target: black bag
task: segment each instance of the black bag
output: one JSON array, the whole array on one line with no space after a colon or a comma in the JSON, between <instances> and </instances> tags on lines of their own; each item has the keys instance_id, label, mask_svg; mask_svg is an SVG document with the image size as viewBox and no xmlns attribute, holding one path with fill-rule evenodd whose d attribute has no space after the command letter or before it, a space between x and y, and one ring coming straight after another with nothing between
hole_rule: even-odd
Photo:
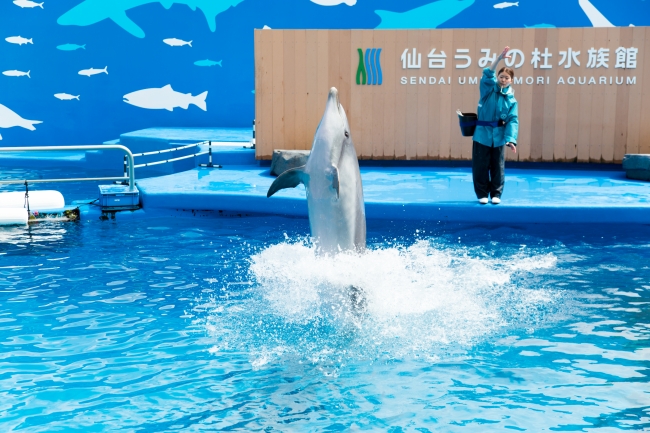
<instances>
[{"instance_id":1,"label":"black bag","mask_svg":"<svg viewBox=\"0 0 650 433\"><path fill-rule=\"evenodd\" d=\"M459 111L457 111L458 114L460 127L462 136L473 136L474 134L478 119L477 114L473 113L462 113Z\"/></svg>"}]
</instances>

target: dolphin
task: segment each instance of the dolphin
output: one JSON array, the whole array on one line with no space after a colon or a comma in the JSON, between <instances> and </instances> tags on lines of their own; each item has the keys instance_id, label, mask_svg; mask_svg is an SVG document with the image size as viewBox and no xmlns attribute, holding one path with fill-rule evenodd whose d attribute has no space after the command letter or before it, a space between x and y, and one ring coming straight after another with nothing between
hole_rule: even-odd
<instances>
[{"instance_id":1,"label":"dolphin","mask_svg":"<svg viewBox=\"0 0 650 433\"><path fill-rule=\"evenodd\" d=\"M331 87L324 114L316 131L310 155L305 165L285 172L275 179L267 193L268 198L281 189L295 187L301 183L305 185L311 234L320 253L332 254L343 250L364 251L366 244L366 224L363 191L357 156L351 136L348 122L344 108L340 103L337 89Z\"/></svg>"},{"instance_id":2,"label":"dolphin","mask_svg":"<svg viewBox=\"0 0 650 433\"><path fill-rule=\"evenodd\" d=\"M80 3L60 16L56 22L60 25L67 25L88 26L104 20L110 19L129 33L139 38L144 38L145 34L143 30L126 15L126 11L146 4L159 3L168 10L174 4L184 4L188 6L194 11L198 7L203 13L212 32L216 31L216 16L230 7L238 5L244 0L109 0L85 0Z\"/></svg>"}]
</instances>

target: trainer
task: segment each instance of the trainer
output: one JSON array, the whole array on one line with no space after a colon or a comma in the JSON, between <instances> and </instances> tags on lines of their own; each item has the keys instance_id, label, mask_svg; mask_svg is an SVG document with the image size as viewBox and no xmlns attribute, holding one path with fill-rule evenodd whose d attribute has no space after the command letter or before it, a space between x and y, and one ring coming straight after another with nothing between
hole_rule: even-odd
<instances>
[{"instance_id":1,"label":"trainer","mask_svg":"<svg viewBox=\"0 0 650 433\"><path fill-rule=\"evenodd\" d=\"M480 99L477 110L478 120L473 139L472 164L472 170L475 193L481 204L487 204L491 196L493 204L500 204L505 180L505 150L506 146L516 153L516 142L518 134L518 105L511 85L514 78L514 71L506 67L501 68L495 75L496 67L500 61L508 56L509 47L507 45L490 67L484 69L480 85Z\"/></svg>"}]
</instances>

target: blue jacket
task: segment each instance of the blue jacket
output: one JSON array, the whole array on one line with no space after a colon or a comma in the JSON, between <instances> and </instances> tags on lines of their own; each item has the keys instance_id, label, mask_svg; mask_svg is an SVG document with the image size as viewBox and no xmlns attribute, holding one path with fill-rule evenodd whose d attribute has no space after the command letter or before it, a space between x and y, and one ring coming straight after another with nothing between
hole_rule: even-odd
<instances>
[{"instance_id":1,"label":"blue jacket","mask_svg":"<svg viewBox=\"0 0 650 433\"><path fill-rule=\"evenodd\" d=\"M474 133L473 140L490 147L498 147L503 146L508 142L516 143L518 132L518 104L514 96L514 91L510 85L503 90L498 86L495 71L485 67L480 84L480 99L477 110L478 120L485 121L495 122L501 119L505 121L506 127L477 126Z\"/></svg>"}]
</instances>

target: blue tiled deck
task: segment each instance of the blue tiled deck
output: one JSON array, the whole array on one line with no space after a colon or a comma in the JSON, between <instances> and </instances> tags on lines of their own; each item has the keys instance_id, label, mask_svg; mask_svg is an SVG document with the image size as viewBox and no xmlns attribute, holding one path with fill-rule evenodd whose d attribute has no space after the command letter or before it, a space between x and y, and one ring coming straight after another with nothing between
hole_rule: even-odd
<instances>
[{"instance_id":1,"label":"blue tiled deck","mask_svg":"<svg viewBox=\"0 0 650 433\"><path fill-rule=\"evenodd\" d=\"M626 179L623 171L595 171L524 169L507 169L505 187L501 205L479 205L474 195L470 168L417 167L413 168L396 167L386 168L361 167L367 218L471 222L544 223L637 223L650 224L650 183ZM271 198L266 198L266 193L273 180L268 168L252 166L229 166L223 169L210 169L200 168L172 175L138 181L144 210L167 209L256 213L307 216L307 206L303 186L278 192Z\"/></svg>"},{"instance_id":2,"label":"blue tiled deck","mask_svg":"<svg viewBox=\"0 0 650 433\"><path fill-rule=\"evenodd\" d=\"M506 165L506 183L501 205L479 205L474 195L470 167L406 166L404 162L391 165L387 162L364 163L361 169L367 217L400 220L424 220L487 223L633 223L650 224L650 182L628 180L618 165L584 165L585 170L565 170L542 164L521 164L516 168ZM274 178L270 176L268 167L260 166L254 158L254 151L246 146L252 135L252 128L151 128L122 134L118 141L135 152L174 147L179 144L213 140L214 164L223 164L223 169L197 168L161 176L143 171L136 171L144 211L137 214L154 214L160 210L179 210L307 216L307 208L304 187L281 191L271 198L266 198L266 193ZM114 161L97 151L80 154L0 154L0 165L32 167L79 165L88 170L99 167L115 169L117 175L122 169L122 154L115 153ZM207 162L207 155L182 161L191 167L200 162ZM171 173L187 168L170 166L167 171Z\"/></svg>"}]
</instances>

